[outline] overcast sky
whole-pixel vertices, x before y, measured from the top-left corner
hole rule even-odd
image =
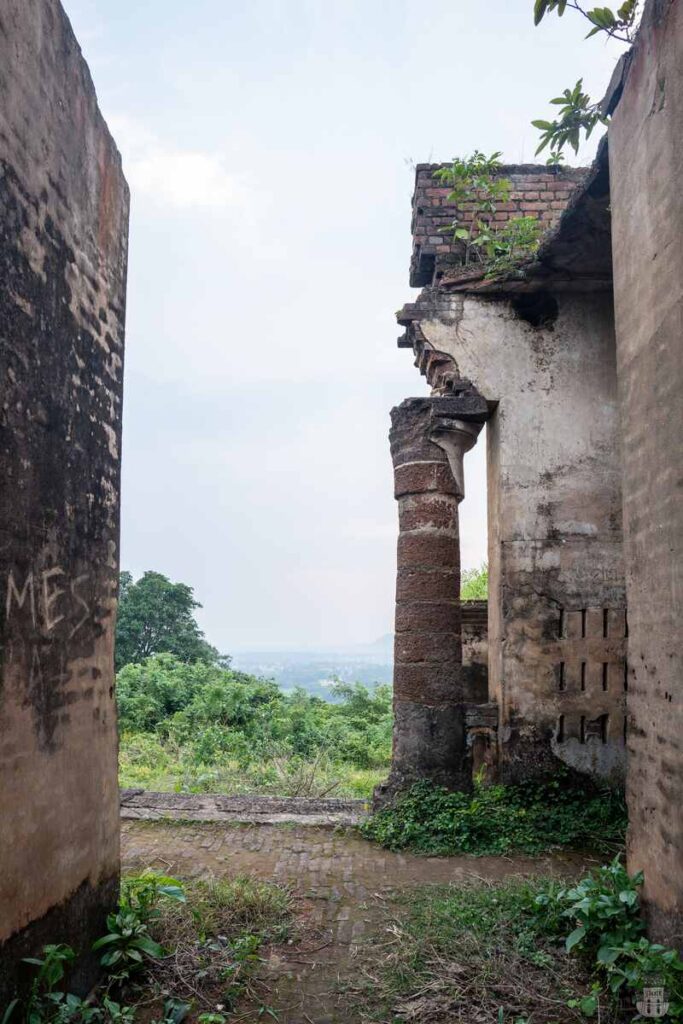
[[[569,13],[534,30],[529,0],[169,0],[63,0],[93,74],[101,107],[118,143],[132,193],[124,413],[122,565],[137,575],[150,568],[191,584],[205,607],[199,616],[209,639],[224,652],[251,646],[329,646],[367,642],[392,629],[397,524],[387,437],[390,407],[408,396],[428,393],[408,351],[397,351],[394,312],[416,294],[409,288],[411,163],[500,149],[509,162],[532,161],[536,134],[528,122],[550,112],[546,101],[583,74],[589,92],[600,97],[620,52],[595,39],[583,43],[587,25]],[[465,464],[468,495],[461,508],[462,558],[468,568],[486,558],[484,437]]]

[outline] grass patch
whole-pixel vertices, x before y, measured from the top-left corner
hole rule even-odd
[[[244,876],[228,880],[194,880],[186,883],[148,871],[123,879],[118,908],[107,916],[107,932],[92,945],[103,969],[100,983],[85,1000],[68,991],[69,972],[80,951],[64,944],[45,944],[41,956],[28,959],[35,976],[25,998],[16,998],[4,1009],[3,1024],[226,1024],[247,1014],[277,1020],[277,1012],[267,1005],[267,989],[259,979],[263,944],[286,941],[294,929],[294,899],[286,888]]]
[[[568,955],[551,919],[539,915],[534,900],[547,884],[547,880],[528,881],[513,879],[504,882],[427,887],[403,894],[402,904],[386,930],[387,939],[370,949],[365,969],[365,982],[356,994],[363,1019],[398,1024],[492,1024],[499,1020],[515,1024],[576,1024],[582,1014],[567,1005],[570,999],[589,995],[592,977],[577,957]]]
[[[412,892],[385,932],[390,937],[371,952],[365,972],[366,984],[361,987],[364,1019],[401,1024],[490,1024],[558,1024],[595,1019],[598,1024],[621,1024],[637,1019],[636,1010],[647,1008],[648,990],[655,988],[664,993],[664,1009],[658,1014],[663,1024],[683,1023],[683,961],[676,950],[649,941],[639,905],[643,873],[630,876],[619,857],[577,881],[563,884],[554,879],[519,880],[425,888]]]
[[[261,947],[266,943],[287,941],[293,930],[293,899],[289,891],[281,886],[243,876],[228,880],[188,881],[185,885],[185,903],[166,901],[159,904],[160,915],[149,929],[153,938],[171,952],[170,956],[152,962],[146,982],[148,986],[159,993],[172,993],[174,998],[189,1002],[195,1011],[207,1011],[221,1005],[225,1014],[232,1012],[239,1000],[249,998],[260,1004],[260,987],[256,979]]]
[[[276,884],[263,882],[248,876],[241,876],[228,880],[199,880],[186,883],[184,887],[186,899],[184,903],[166,903],[161,905],[161,915],[153,929],[158,940],[169,949],[183,941],[201,941],[221,935],[230,938],[246,933],[257,936],[263,941],[283,941],[290,933],[292,921],[292,897],[288,890]]]
[[[621,794],[606,787],[593,786],[584,779],[574,780],[572,776],[558,773],[549,780],[517,786],[475,786],[474,793],[451,792],[426,782],[419,783],[395,801],[393,805],[378,812],[358,827],[363,835],[392,850],[411,849],[431,855],[448,855],[465,853],[498,855],[514,852],[539,853],[558,848],[590,849],[609,854],[623,845],[627,821],[626,805]]]
[[[249,763],[225,754],[215,754],[211,763],[198,762],[192,749],[153,734],[139,733],[122,733],[120,740],[119,763],[119,782],[122,788],[140,788],[161,792],[198,793],[215,793],[228,795],[320,796],[369,798],[374,788],[387,775],[389,762],[384,767],[362,768],[349,763],[334,762],[327,756],[306,759],[263,756]]]

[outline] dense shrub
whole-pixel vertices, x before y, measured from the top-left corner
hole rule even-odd
[[[360,684],[335,684],[336,704],[310,696],[302,688],[286,694],[275,683],[213,664],[198,662],[189,665],[166,653],[124,667],[116,677],[121,735],[121,784],[188,791],[246,792],[256,791],[298,795],[332,792],[366,797],[388,768],[391,745],[391,690],[387,685],[371,690]]]
[[[605,787],[591,786],[584,780],[576,781],[567,773],[559,772],[550,779],[527,785],[511,786],[477,784],[472,794],[454,792],[423,782],[417,784],[391,806],[378,812],[362,826],[363,833],[390,849],[412,848],[429,854],[444,855],[463,852],[478,854],[503,854],[514,850],[532,853],[558,847],[606,849],[623,841],[626,824],[626,807],[620,794]]]

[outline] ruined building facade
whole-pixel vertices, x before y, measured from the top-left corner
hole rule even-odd
[[[391,777],[378,795],[381,800],[419,776],[465,788],[479,768],[504,781],[522,781],[562,763],[586,775],[626,785],[630,811],[629,866],[646,869],[646,904],[653,935],[683,945],[683,700],[680,650],[683,534],[680,445],[683,423],[683,210],[678,183],[683,159],[683,16],[676,0],[648,0],[636,45],[617,71],[604,105],[613,121],[592,169],[566,170],[530,165],[501,168],[513,189],[497,217],[535,216],[546,229],[537,256],[516,270],[491,280],[482,264],[464,265],[462,247],[447,230],[457,212],[462,222],[473,214],[448,206],[449,190],[430,165],[418,165],[413,203],[411,284],[424,290],[398,314],[405,333],[400,339],[431,387],[432,398],[409,399],[392,412],[391,447],[399,512],[395,670],[395,734]],[[463,657],[462,609],[459,598],[458,504],[466,497],[466,453],[476,444],[486,444],[489,540],[488,687],[482,694],[480,666]]]
[[[128,211],[129,198],[119,155],[98,109],[93,84],[70,25],[58,0],[3,0],[0,15],[0,639],[0,1007],[5,1007],[25,968],[20,958],[39,953],[44,942],[67,942],[82,954],[71,982],[75,991],[88,991],[97,964],[90,943],[104,932],[106,913],[117,903],[119,867],[119,813],[113,651],[118,566],[121,417]]]

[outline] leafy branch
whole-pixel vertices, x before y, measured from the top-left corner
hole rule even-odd
[[[580,78],[573,89],[565,89],[562,95],[551,100],[551,104],[560,106],[559,118],[553,121],[537,120],[532,121],[532,125],[542,131],[541,141],[536,151],[536,155],[549,145],[552,153],[558,155],[566,144],[570,144],[576,154],[580,144],[580,134],[583,129],[587,141],[598,123],[607,125],[608,121],[600,112],[598,104],[591,104],[589,95],[583,92],[583,80]],[[551,162],[556,162],[553,156]]]
[[[568,7],[577,11],[593,25],[586,37],[586,39],[602,31],[607,33],[610,37],[629,44],[633,42],[639,4],[639,0],[627,0],[617,9],[616,13],[608,7],[597,7],[591,10],[585,10],[577,0],[535,0],[534,13],[534,21],[537,26],[546,14],[556,10],[558,16],[562,17]]]
[[[583,92],[583,80],[579,79],[573,89],[565,89],[562,95],[549,101],[554,105],[560,106],[559,117],[554,121],[532,120],[532,125],[542,131],[540,146],[536,149],[537,154],[549,145],[552,154],[547,163],[557,163],[561,152],[568,143],[578,153],[582,131],[587,141],[598,123],[607,125],[609,120],[600,113],[600,103],[592,103],[589,95]],[[567,8],[577,11],[593,25],[585,38],[604,32],[609,37],[630,45],[634,39],[639,10],[639,0],[626,0],[615,11],[608,7],[597,7],[587,10],[576,0],[534,0],[534,21],[537,26],[545,15],[554,11],[562,18]]]

